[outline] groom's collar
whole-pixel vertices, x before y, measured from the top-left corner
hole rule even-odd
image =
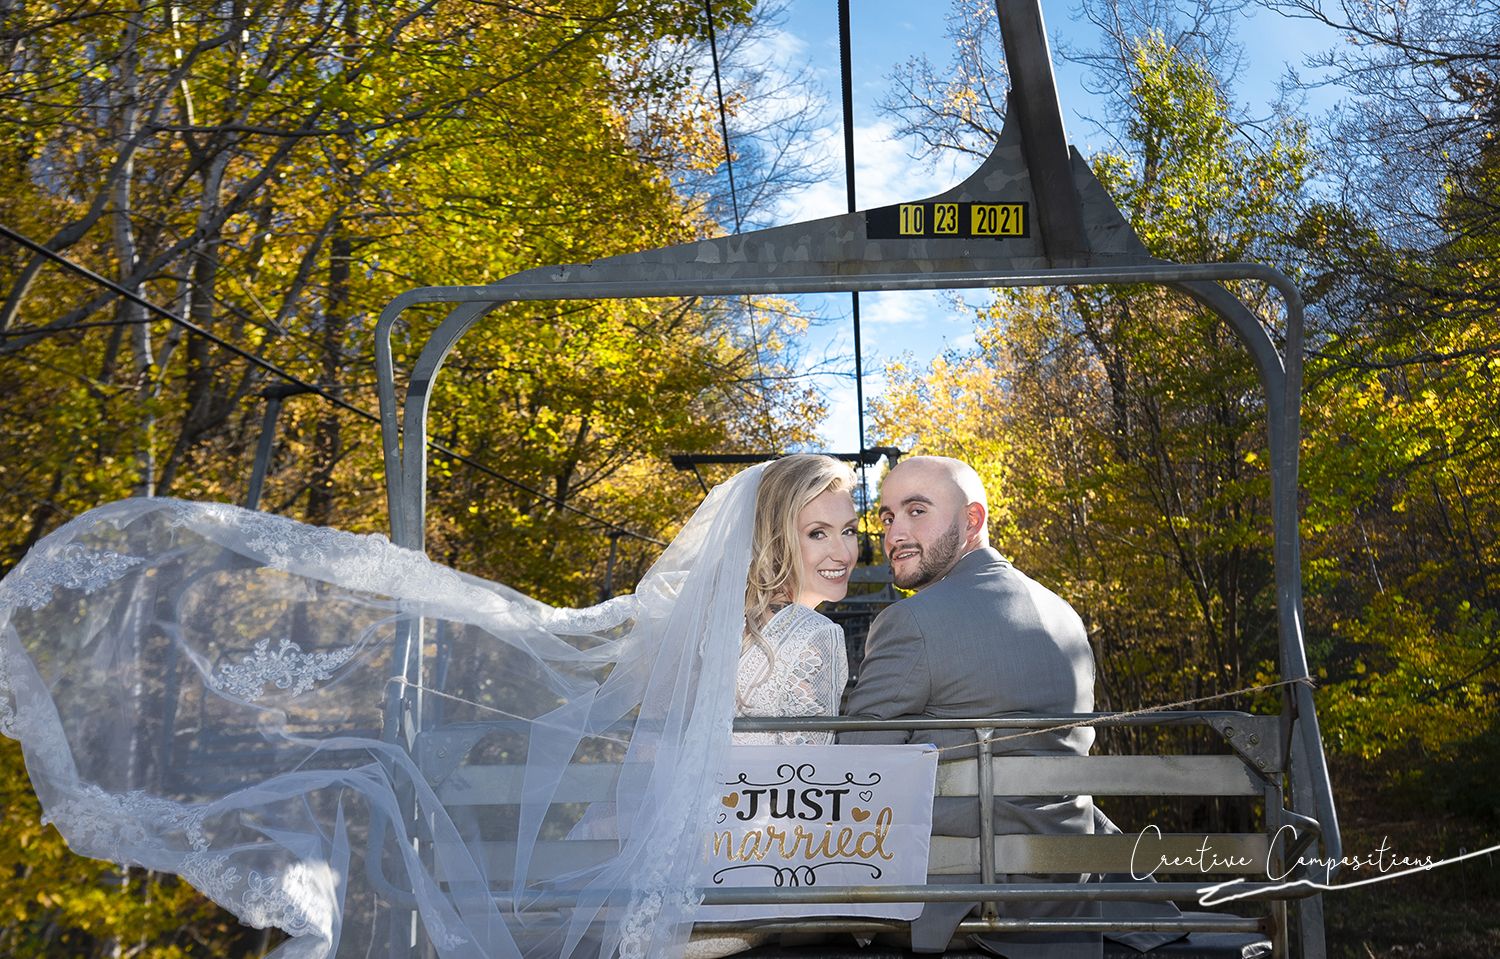
[[[938,582],[960,575],[973,573],[991,564],[1008,562],[997,550],[989,546],[982,546],[974,549],[962,555],[953,566]]]

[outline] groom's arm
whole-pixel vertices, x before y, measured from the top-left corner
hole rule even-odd
[[[923,715],[929,702],[931,681],[926,641],[914,618],[899,603],[886,608],[872,623],[858,677],[848,697],[848,715],[855,718],[884,719]],[[839,743],[868,744],[906,743],[912,738],[910,731],[843,732],[838,738]]]

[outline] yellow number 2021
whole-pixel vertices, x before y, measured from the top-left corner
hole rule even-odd
[[[971,233],[976,236],[1005,236],[1020,235],[1024,234],[1023,215],[1023,206],[1019,204],[976,204],[971,209]]]

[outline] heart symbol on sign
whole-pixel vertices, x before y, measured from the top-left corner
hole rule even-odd
[[[873,800],[873,792],[870,790],[863,790],[858,793],[859,797],[862,801],[869,802]]]
[[[738,806],[739,794],[738,792],[722,797],[721,801],[724,806],[730,808],[734,808]]]
[[[870,815],[869,811],[854,806],[851,811],[852,815],[856,822],[862,822],[868,819]]]

